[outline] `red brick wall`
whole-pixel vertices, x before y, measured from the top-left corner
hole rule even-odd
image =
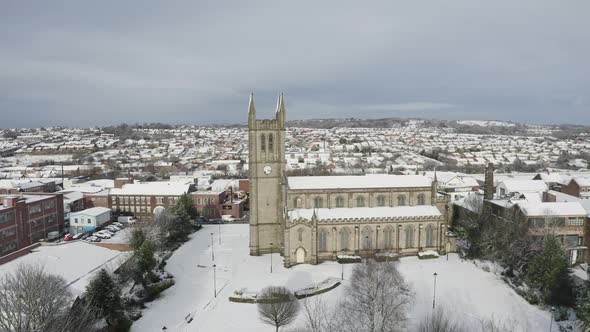
[[[579,197],[580,192],[580,188],[579,187],[575,181],[571,180],[568,184],[561,187],[561,191],[564,193],[577,197]]]

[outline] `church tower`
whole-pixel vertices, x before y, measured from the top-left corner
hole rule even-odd
[[[279,96],[274,119],[268,119],[260,120],[256,119],[256,112],[252,93],[250,98],[248,117],[249,157],[250,218],[250,255],[257,255],[270,252],[280,252],[283,245],[283,230],[284,224],[283,219],[284,193],[285,153],[285,108],[283,94]]]

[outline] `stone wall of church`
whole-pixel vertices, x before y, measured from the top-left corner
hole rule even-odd
[[[288,209],[321,207],[322,208],[335,208],[340,207],[351,208],[355,207],[402,206],[425,205],[431,205],[431,187],[417,187],[415,188],[396,188],[374,189],[357,189],[317,190],[288,190],[287,195],[287,203]]]
[[[317,225],[313,222],[299,222],[288,226],[285,230],[285,237],[289,239],[285,243],[285,262],[287,266],[301,263],[310,263],[314,264],[323,261],[335,260],[337,255],[343,254],[370,257],[379,252],[395,252],[401,255],[416,255],[419,251],[430,250],[439,251],[445,242],[443,238],[445,233],[442,225],[444,221],[442,216],[438,218],[430,218],[422,217],[411,219],[384,220],[379,222],[368,222],[359,220],[358,222],[321,222]],[[300,255],[298,262],[297,250],[305,250],[305,256],[303,262]]]

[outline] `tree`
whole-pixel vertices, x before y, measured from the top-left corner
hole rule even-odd
[[[135,256],[137,264],[138,270],[137,269],[138,274],[137,278],[141,281],[144,287],[147,279],[147,277],[151,275],[153,270],[157,263],[153,251],[153,247],[151,241],[145,240],[139,249],[135,252]]]
[[[142,228],[134,228],[131,233],[131,236],[129,240],[129,247],[133,250],[135,251],[139,249],[145,240],[146,238],[144,232]]]
[[[281,286],[270,286],[262,290],[259,296],[258,311],[262,322],[274,326],[278,332],[280,327],[288,325],[293,322],[296,318],[300,309],[300,305],[297,299],[291,291],[285,287]]]
[[[412,293],[397,268],[397,262],[385,262],[379,263],[369,260],[361,264],[355,266],[350,279],[350,283],[346,290],[346,296],[340,305],[341,311],[338,315],[342,325],[340,331],[352,332],[357,331],[370,331],[374,332],[397,331],[403,330],[407,319],[407,311],[411,303]]]
[[[13,331],[25,332],[42,331],[62,331],[83,330],[86,325],[93,321],[91,317],[92,312],[84,306],[77,307],[76,314],[71,314],[70,311],[74,298],[67,288],[67,283],[63,277],[46,273],[42,267],[37,265],[19,265],[15,270],[4,275],[0,282],[0,331],[4,332]]]
[[[422,321],[418,324],[417,331],[420,332],[461,332],[466,331],[465,328],[458,323],[453,321],[444,310],[439,309],[434,312],[430,314]]]
[[[590,330],[590,290],[586,284],[580,291],[576,302],[575,311],[576,315],[578,324],[586,331]]]
[[[96,309],[100,317],[104,318],[108,325],[112,325],[119,319],[123,317],[123,307],[120,295],[120,291],[109,274],[107,273],[105,269],[101,269],[91,280],[87,287],[86,286],[85,299],[88,301],[89,305]]]
[[[189,217],[191,219],[198,217],[198,212],[190,195],[188,194],[183,194],[179,199],[174,208],[174,213],[178,213],[180,211],[184,211]]]
[[[540,254],[533,259],[528,269],[527,274],[528,279],[533,286],[539,288],[543,295],[546,302],[553,300],[560,300],[564,294],[559,294],[558,290],[567,291],[567,286],[569,283],[569,263],[565,251],[556,237],[550,236],[545,239],[543,250]]]

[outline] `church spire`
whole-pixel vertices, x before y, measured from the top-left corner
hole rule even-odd
[[[255,123],[256,117],[256,113],[254,104],[254,100],[253,93],[250,94],[249,104],[248,117],[248,121],[249,127],[253,127],[251,126]]]
[[[285,121],[285,108],[283,94],[282,92],[279,96],[277,104],[276,115],[276,119],[278,120],[279,124],[280,127],[284,127]]]

